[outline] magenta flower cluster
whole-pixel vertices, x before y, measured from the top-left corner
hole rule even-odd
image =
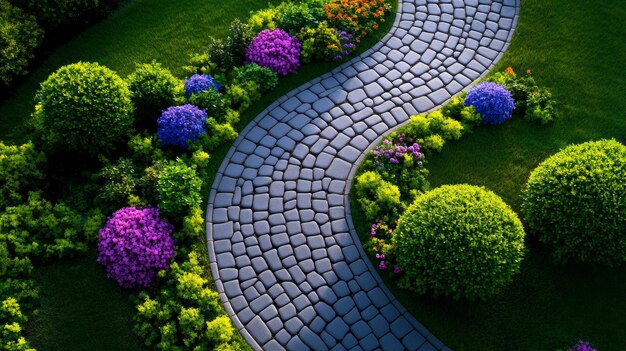
[[[128,207],[117,211],[108,219],[104,227],[99,230],[98,250],[99,254],[97,261],[105,266],[108,278],[112,278],[125,288],[146,288],[152,283],[159,270],[168,269],[175,252],[175,243],[171,236],[174,226],[160,219],[158,208]]]
[[[300,66],[300,61],[301,45],[298,39],[292,36],[280,29],[276,29],[271,31],[266,29],[260,32],[253,40],[247,49],[246,58],[247,63],[255,63],[260,66],[268,68],[280,75],[285,76],[298,70]]]
[[[570,351],[597,351],[597,349],[593,348],[588,341],[580,340],[579,342],[570,349]]]
[[[222,85],[215,81],[215,80],[212,76],[203,74],[196,74],[185,80],[184,85],[187,96],[188,97],[195,93],[197,93],[211,89],[214,89],[217,93],[222,87]]]
[[[398,143],[394,143],[388,139],[384,140],[382,144],[377,146],[372,152],[374,156],[374,164],[377,166],[390,172],[399,167],[401,161],[405,156],[407,154],[411,155],[417,161],[417,165],[421,166],[422,164],[423,155],[420,150],[420,146],[416,143],[407,146],[404,142],[404,135],[398,135]],[[409,143],[413,142],[409,139]]]
[[[193,105],[188,104],[181,106],[177,106],[171,107],[164,111],[157,121],[158,128],[157,135],[163,146],[172,145],[184,149],[188,148],[188,141],[196,141],[201,135],[206,133],[205,124],[208,117],[206,112]]]
[[[474,106],[477,113],[481,115],[483,124],[491,124],[489,125],[501,124],[511,117],[515,106],[514,100],[511,93],[501,85],[491,82],[485,82],[470,90],[467,95],[465,102],[465,106]]]

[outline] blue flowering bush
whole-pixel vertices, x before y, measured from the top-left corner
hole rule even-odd
[[[514,100],[510,92],[506,90],[503,86],[492,82],[485,82],[470,90],[465,101],[466,106],[472,106],[476,109],[476,113],[480,114],[482,118],[482,123],[492,125],[501,124],[511,117],[515,106]]]
[[[209,89],[213,89],[218,92],[222,87],[212,76],[204,74],[196,74],[185,80],[184,85],[188,97],[195,93],[203,92]]]
[[[177,106],[171,107],[164,111],[161,116],[157,121],[158,127],[157,135],[163,146],[169,145],[178,147],[182,149],[188,148],[188,142],[197,140],[202,134],[206,133],[205,127],[206,121],[208,117],[205,111],[201,110],[198,107],[188,104],[181,106]]]

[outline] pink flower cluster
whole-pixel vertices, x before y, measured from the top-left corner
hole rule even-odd
[[[246,58],[247,63],[256,63],[260,66],[268,68],[277,73],[284,76],[297,71],[300,67],[300,61],[301,45],[298,39],[292,36],[280,29],[276,29],[271,31],[266,29],[260,32],[253,40],[247,49]]]
[[[399,165],[401,160],[403,159],[406,154],[411,154],[417,161],[418,159],[417,165],[421,166],[423,163],[422,161],[423,155],[420,151],[420,147],[417,143],[407,146],[404,142],[404,135],[398,135],[398,143],[394,143],[388,139],[384,140],[382,144],[376,147],[372,152],[374,156],[374,161],[375,165],[388,171],[392,171],[395,165]],[[412,142],[411,138],[408,143]]]
[[[171,236],[173,229],[172,225],[160,219],[159,210],[155,208],[133,207],[127,207],[117,211],[108,219],[104,227],[100,229],[99,233],[98,252],[99,250],[98,262],[106,267],[107,277],[115,279],[123,288],[143,288],[148,287],[156,276],[159,270],[168,269],[175,252],[175,243]]]

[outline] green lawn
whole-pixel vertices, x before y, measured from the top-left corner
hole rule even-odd
[[[592,5],[586,0],[524,0],[522,4],[520,21],[512,43],[497,69],[513,66],[519,72],[530,68],[538,81],[551,89],[560,105],[561,119],[554,124],[541,127],[518,119],[496,127],[481,126],[460,141],[449,144],[428,162],[432,187],[444,184],[467,183],[486,186],[500,195],[519,213],[521,202],[520,193],[532,169],[548,156],[569,144],[604,138],[620,138],[626,136],[626,106],[624,73],[626,69],[626,33],[623,23],[626,13],[626,1],[610,0]],[[419,297],[398,289],[387,279],[388,286],[414,316],[455,351],[554,350],[572,343],[580,338],[591,340],[602,351],[626,351],[626,269],[584,265],[557,266],[552,264],[549,252],[533,239],[528,238],[529,252],[522,266],[522,272],[501,295],[486,302],[458,302],[451,300]],[[355,213],[355,223],[363,240],[368,236],[368,225]]]
[[[27,122],[33,109],[33,99],[40,83],[61,66],[81,60],[98,62],[111,68],[124,76],[132,72],[136,62],[158,61],[178,75],[182,74],[180,67],[186,64],[190,55],[204,49],[208,45],[209,36],[224,37],[230,23],[235,18],[245,19],[252,10],[265,7],[280,0],[223,1],[219,0],[135,0],[129,2],[105,20],[84,32],[54,53],[2,102],[0,109],[0,140],[19,144],[29,139]],[[80,351],[115,350],[142,350],[141,344],[132,331],[133,306],[129,301],[129,294],[107,279],[104,270],[96,262],[93,253],[84,258],[64,261],[37,268],[35,277],[42,290],[42,305],[39,316],[32,316],[27,333],[29,341],[41,351],[72,350]],[[237,129],[241,129],[268,105],[292,89],[336,67],[340,63],[315,63],[303,67],[298,73],[282,79],[277,89],[266,95],[243,114]],[[396,0],[389,0],[393,10],[387,17],[387,21],[375,34],[363,41],[357,53],[365,51],[386,34],[392,25],[397,5]],[[209,177],[203,181],[210,185],[230,145],[224,145],[211,154],[212,163]],[[199,250],[206,250],[206,246],[199,242]]]

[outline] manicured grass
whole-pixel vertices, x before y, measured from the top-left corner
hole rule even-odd
[[[33,109],[33,98],[40,84],[51,73],[61,66],[81,60],[98,62],[111,68],[124,76],[132,72],[136,62],[158,61],[178,75],[182,74],[180,67],[186,64],[190,55],[206,48],[210,36],[224,37],[230,23],[235,18],[246,19],[250,11],[281,0],[250,0],[241,2],[210,0],[179,0],[175,1],[157,0],[134,0],[125,5],[107,19],[78,36],[52,55],[7,98],[0,107],[0,141],[19,143],[29,139],[27,122]],[[42,305],[39,316],[32,316],[27,338],[41,351],[68,350],[138,350],[143,349],[132,331],[133,307],[128,298],[129,294],[107,279],[103,268],[97,264],[95,253],[84,258],[60,262],[37,268],[36,280],[42,289]],[[263,109],[285,93],[335,67],[341,63],[317,63],[304,66],[298,73],[281,80],[278,88],[265,96],[242,115],[237,129],[241,130]],[[386,18],[387,22],[373,35],[362,42],[358,53],[365,51],[386,34],[393,23],[398,2],[389,0],[393,10]],[[212,161],[208,178],[203,181],[208,189],[230,145],[224,145],[211,154]],[[207,257],[205,243],[199,242],[197,248]]]
[[[441,153],[432,157],[427,166],[430,171],[429,179],[433,187],[444,184],[467,183],[486,186],[500,195],[519,213],[521,205],[520,193],[531,171],[544,159],[568,144],[604,138],[620,138],[626,135],[626,109],[624,73],[626,69],[626,46],[623,19],[626,15],[626,2],[611,0],[592,5],[585,0],[524,0],[522,4],[520,21],[511,46],[498,66],[498,71],[510,65],[520,72],[530,68],[538,81],[551,89],[560,105],[561,119],[553,125],[537,126],[518,119],[496,127],[481,126],[460,141],[448,144]],[[522,272],[502,294],[485,302],[472,302],[420,297],[397,288],[393,282],[385,277],[388,286],[413,315],[453,350],[501,351],[552,350],[569,346],[579,339],[591,340],[601,351],[626,350],[626,267],[615,268],[587,265],[553,265],[549,251],[531,236],[527,239],[529,251],[522,266]],[[363,240],[367,239],[368,227],[353,204],[354,221]]]
[[[41,291],[41,305],[40,314],[29,327],[28,338],[39,351],[64,351],[69,349],[79,351],[103,350],[114,351],[141,350],[141,341],[132,333],[134,309],[127,293],[112,280],[107,279],[103,269],[95,263],[97,255],[94,251],[83,258],[58,262],[36,268],[35,279]]]

